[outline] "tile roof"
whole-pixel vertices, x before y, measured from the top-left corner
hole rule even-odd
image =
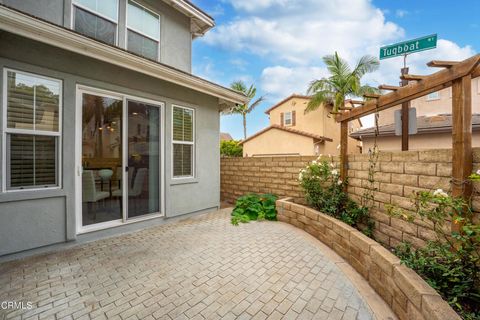
[[[249,137],[245,140],[240,143],[242,144],[253,139],[262,134],[272,129],[276,129],[280,130],[294,134],[300,135],[318,140],[323,141],[330,141],[328,142],[334,141],[330,138],[319,135],[295,129],[288,127],[283,127],[279,125],[274,124],[264,129]]]
[[[429,116],[423,116],[417,117],[417,124],[418,134],[438,133],[442,133],[451,132],[452,128],[452,114],[439,114],[441,115]],[[361,139],[363,137],[374,137],[375,133],[375,127],[371,127],[369,128],[365,128],[350,134],[350,137],[357,139]],[[391,124],[385,125],[379,127],[379,136],[395,136],[395,124]],[[472,114],[472,131],[480,131],[480,114]]]

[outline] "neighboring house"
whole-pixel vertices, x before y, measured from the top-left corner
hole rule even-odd
[[[232,136],[228,133],[220,132],[220,141],[229,141],[233,140]]]
[[[452,142],[451,137],[452,129],[451,122],[452,92],[451,87],[439,91],[411,101],[411,107],[416,108],[418,133],[409,136],[409,149],[413,150],[446,148],[452,148]],[[395,135],[394,118],[394,110],[398,110],[402,107],[399,106],[379,112],[379,135],[377,138],[377,144],[380,150],[390,151],[401,150],[401,137]],[[472,116],[473,130],[472,143],[474,147],[480,147],[480,78],[476,78],[472,80]],[[365,128],[351,134],[350,137],[360,140],[363,144],[363,151],[366,152],[373,146],[374,134],[374,128]]]
[[[218,145],[220,112],[236,104],[244,104],[249,100],[242,94],[191,75],[191,41],[214,27],[214,19],[186,0],[0,0],[0,68],[2,82],[0,154],[0,256],[71,241],[79,242],[162,223],[166,218],[219,208],[220,158]]]
[[[443,114],[445,115],[427,116],[423,116],[417,117],[417,125],[418,133],[409,137],[409,150],[437,149],[445,149],[452,148],[452,119],[451,114]],[[393,124],[379,126],[379,135],[377,138],[377,145],[379,150],[386,151],[401,150],[401,137],[395,135],[395,125]],[[366,152],[374,146],[375,128],[368,128],[352,133],[350,137],[360,139],[363,143],[363,147]],[[472,116],[472,147],[480,147],[480,114],[476,114]]]
[[[340,153],[338,148],[340,141],[340,124],[335,121],[334,117],[330,113],[332,108],[323,106],[309,113],[304,112],[307,105],[310,100],[310,96],[297,95],[295,94],[290,96],[268,109],[265,113],[269,115],[270,121],[270,126],[251,136],[242,142],[244,156],[268,156],[291,155],[309,155],[330,154],[334,155]],[[360,152],[360,145],[355,139],[349,139],[349,149],[352,153],[356,152]],[[360,127],[360,121],[350,123],[350,132]]]

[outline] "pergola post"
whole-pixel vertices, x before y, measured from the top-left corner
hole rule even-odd
[[[345,181],[347,177],[348,173],[348,161],[347,157],[348,149],[348,126],[349,122],[348,120],[346,121],[342,121],[341,123],[340,138],[340,177],[342,181]]]
[[[467,177],[471,174],[473,166],[472,149],[472,112],[471,89],[471,75],[470,74],[454,80],[452,84],[452,196],[467,199],[471,196],[472,190],[471,184],[467,183]],[[460,226],[457,224],[452,224],[452,231],[458,231]]]

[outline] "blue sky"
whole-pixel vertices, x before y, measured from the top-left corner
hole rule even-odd
[[[195,3],[215,18],[217,26],[205,36],[194,41],[193,48],[193,73],[226,86],[239,78],[248,84],[255,83],[259,95],[266,95],[266,101],[247,117],[247,134],[251,135],[270,124],[264,110],[292,93],[305,93],[310,81],[327,75],[320,57],[337,51],[352,64],[361,56],[367,54],[378,56],[379,46],[434,33],[438,34],[439,41],[436,49],[415,54],[407,58],[411,73],[424,74],[435,71],[426,67],[425,63],[433,59],[448,60],[464,59],[480,51],[480,20],[478,16],[480,9],[480,0],[451,1],[447,0],[247,0],[194,0]],[[380,70],[364,78],[366,82],[372,85],[398,83],[399,68],[402,64],[402,58],[382,60]],[[240,116],[221,116],[221,131],[230,133],[236,139],[242,138],[242,122]],[[372,124],[371,119],[363,119],[367,125]]]

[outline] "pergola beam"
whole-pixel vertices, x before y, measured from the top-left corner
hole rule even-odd
[[[354,120],[375,112],[376,110],[380,111],[423,96],[428,94],[451,86],[453,81],[471,73],[473,78],[480,76],[480,55],[476,55],[459,63],[450,68],[444,69],[426,77],[420,81],[409,85],[387,94],[381,96],[377,99],[366,101],[363,106],[355,108],[336,117],[337,122]]]
[[[400,76],[401,81],[402,80],[411,81],[418,81],[423,80],[428,76],[418,75],[408,74],[404,74]]]
[[[437,60],[433,60],[427,63],[427,66],[431,67],[448,68],[449,68],[459,63],[458,61],[447,61]]]
[[[383,84],[378,86],[378,89],[383,90],[395,91],[399,89],[401,87],[397,86]]]

